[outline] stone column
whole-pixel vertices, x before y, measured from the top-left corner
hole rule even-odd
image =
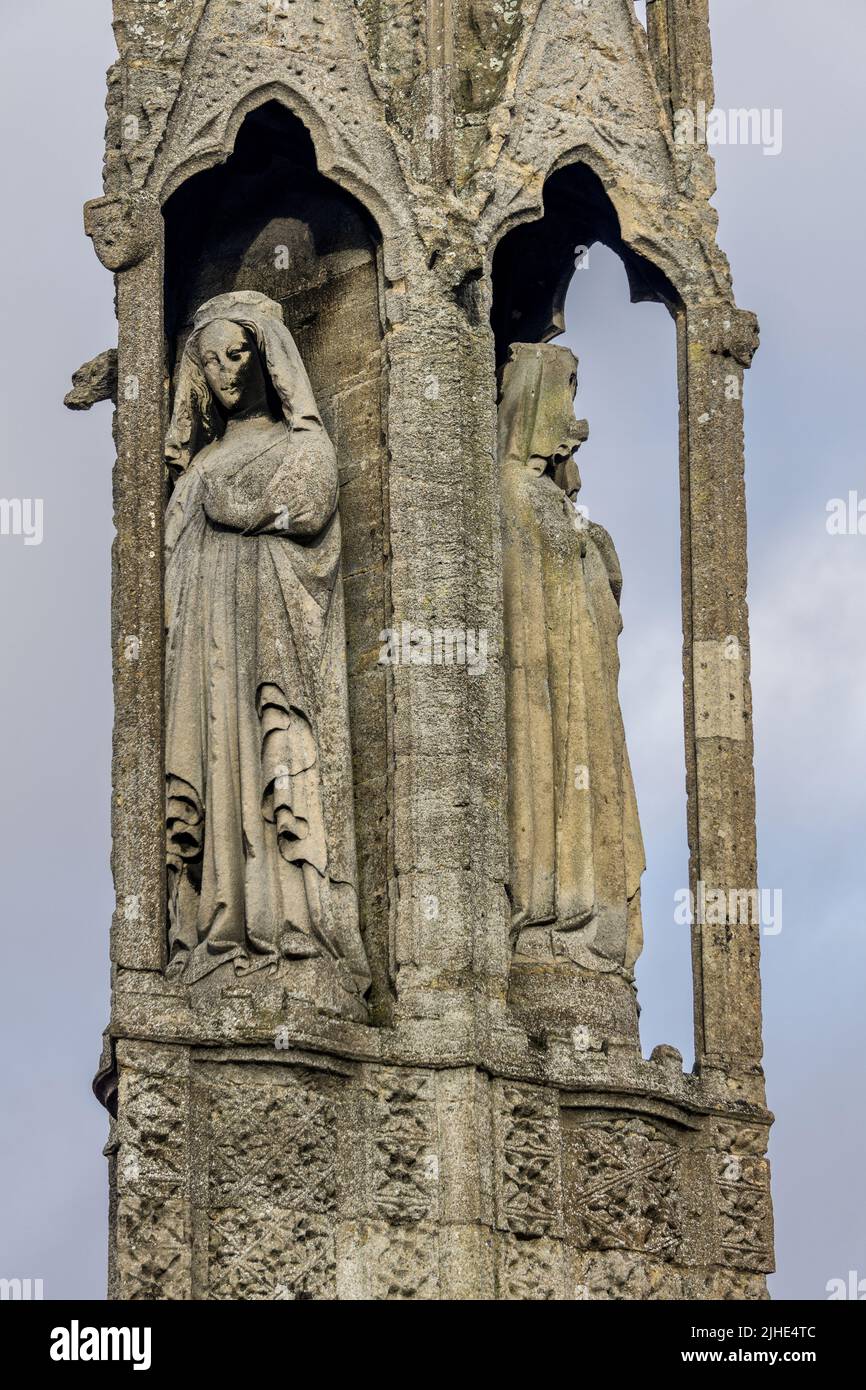
[[[442,187],[453,178],[453,141],[454,137],[453,116],[452,75],[454,59],[454,24],[452,0],[427,0],[427,84],[428,112],[424,134],[431,150],[431,173],[433,181]]]
[[[163,324],[163,220],[156,200],[142,193],[94,200],[85,208],[85,227],[104,266],[116,273],[117,314],[119,325],[117,408],[115,418],[114,518],[116,533],[112,556],[112,633],[115,707],[112,786],[112,828],[116,907],[112,927],[112,964],[137,970],[161,970],[165,960],[165,871],[163,709],[163,604],[162,600],[164,479],[160,453],[152,454],[165,435],[167,389]]]
[[[746,580],[747,569],[743,439],[742,378],[758,342],[755,316],[716,302],[687,309],[679,325],[682,473],[684,676],[691,889],[699,909],[706,892],[723,889],[732,908],[731,892],[748,893],[757,889],[755,813]],[[701,1071],[717,1068],[737,1079],[754,1102],[763,1102],[758,923],[727,920],[736,914],[726,910],[725,922],[693,925],[696,1054]]]
[[[394,960],[398,1018],[404,1021],[440,1020],[443,1049],[460,1051],[473,1035],[477,999],[494,996],[503,1007],[509,957],[504,883],[507,876],[505,761],[497,482],[491,333],[483,318],[473,325],[455,301],[444,275],[414,286],[423,326],[389,335],[389,404],[391,591],[395,630],[430,634],[450,630],[464,635],[477,660],[453,665],[426,659],[420,642],[410,664],[394,670]]]
[[[651,54],[661,95],[670,114],[684,106],[694,109],[699,101],[705,102],[707,111],[714,105],[714,90],[709,15],[709,0],[647,0],[647,30]]]

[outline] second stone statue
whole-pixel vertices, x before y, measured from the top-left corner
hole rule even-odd
[[[567,1029],[584,1026],[605,1036],[637,1037],[633,968],[642,946],[640,891],[644,852],[618,695],[621,571],[610,535],[575,506],[581,480],[573,455],[587,436],[586,424],[574,418],[577,363],[570,350],[550,344],[514,343],[503,372],[499,412],[499,449],[502,495],[512,939],[511,1002],[526,1021],[548,1031],[559,1022]]]
[[[198,310],[180,362],[166,455],[175,484],[166,513],[166,774],[170,976],[205,989],[262,971],[282,979],[290,992],[346,1016],[363,1019],[370,978],[359,929],[336,456],[316,406],[309,380],[279,304],[259,293],[241,290],[211,299]]]

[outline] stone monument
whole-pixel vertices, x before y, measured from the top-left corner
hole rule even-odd
[[[717,246],[713,164],[706,147],[676,139],[676,113],[713,100],[707,0],[650,0],[645,32],[630,0],[154,0],[113,0],[119,61],[110,69],[104,195],[86,206],[85,228],[116,284],[119,344],[75,373],[72,408],[115,400],[114,689],[112,1006],[95,1090],[110,1112],[110,1297],[121,1299],[764,1299],[773,1259],[756,922],[692,925],[696,1066],[688,1075],[671,1046],[641,1055],[633,968],[641,947],[642,838],[617,687],[621,572],[612,537],[577,512],[578,363],[556,338],[578,249],[601,242],[622,257],[634,298],[664,303],[676,324],[679,375],[685,757],[691,880],[736,901],[756,888],[743,464],[742,379],[758,341],[755,317],[736,308],[727,261]]]

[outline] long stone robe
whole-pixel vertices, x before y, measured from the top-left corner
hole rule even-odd
[[[512,926],[518,952],[570,956],[578,964],[596,969],[631,968],[642,946],[639,886],[645,855],[618,697],[621,575],[613,544],[605,530],[577,514],[571,498],[580,482],[571,454],[585,436],[572,415],[577,365],[571,353],[559,346],[517,344],[504,372],[499,415],[502,488]]]
[[[292,957],[329,956],[345,988],[362,995],[370,979],[359,931],[335,453],[315,408],[306,375],[287,329],[249,303],[265,297],[248,295],[233,311],[227,295],[198,313],[197,331],[214,318],[233,318],[256,332],[271,381],[284,404],[283,417],[259,435],[249,434],[240,453],[218,438],[191,456],[169,502],[166,519],[166,746],[170,969],[192,982],[228,961],[239,975]],[[195,438],[195,389],[177,406],[173,431],[175,457]],[[195,345],[190,341],[189,375],[195,380]]]

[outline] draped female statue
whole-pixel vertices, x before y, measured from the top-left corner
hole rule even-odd
[[[565,958],[588,970],[630,972],[642,946],[640,880],[644,867],[643,847],[618,695],[621,572],[612,541],[604,528],[584,519],[573,505],[581,482],[573,456],[587,432],[573,415],[577,362],[567,348],[546,344],[513,344],[503,375],[499,412],[499,443],[502,484],[512,929],[516,957]]]
[[[168,467],[177,479],[166,513],[166,750],[170,973],[191,983],[217,972],[220,979],[267,969],[287,980],[327,980],[350,1013],[360,1017],[370,978],[359,930],[335,452],[317,410],[307,375],[278,303],[254,292],[235,292],[214,298],[198,309],[180,364],[167,450]]]

